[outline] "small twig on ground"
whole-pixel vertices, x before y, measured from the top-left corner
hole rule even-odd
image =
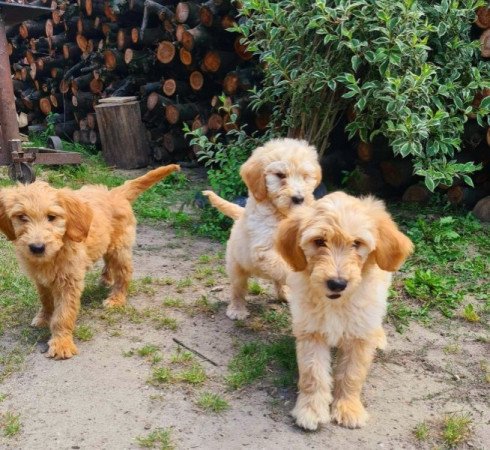
[[[179,340],[175,338],[173,338],[173,341],[182,347],[190,351],[201,358],[205,360],[213,365],[217,367],[218,365],[217,363],[205,356],[199,352],[191,348],[183,343]]]

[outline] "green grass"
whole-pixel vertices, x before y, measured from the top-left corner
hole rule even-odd
[[[148,383],[157,386],[171,382],[173,379],[173,375],[170,369],[166,367],[155,367],[152,371],[150,379],[149,378]]]
[[[146,436],[142,437],[137,437],[136,440],[139,446],[143,448],[157,448],[161,450],[172,450],[176,448],[172,441],[171,434],[170,430],[166,429],[158,428],[150,433]]]
[[[15,414],[11,412],[7,412],[0,416],[0,424],[3,431],[3,435],[6,437],[12,437],[18,434],[21,429],[20,414]]]
[[[73,333],[74,337],[82,341],[89,341],[93,338],[94,334],[93,330],[90,326],[86,325],[80,325],[75,328],[75,329]]]
[[[176,352],[172,355],[171,354],[170,362],[173,364],[183,364],[185,365],[190,363],[194,361],[194,356],[191,352],[184,350],[183,352],[179,347]]]
[[[414,430],[414,434],[417,440],[420,441],[426,441],[429,437],[430,429],[427,423],[426,422],[422,422],[417,425]]]
[[[400,332],[412,319],[430,323],[439,313],[448,318],[454,317],[457,313],[467,321],[479,322],[487,319],[490,312],[489,294],[490,290],[490,280],[482,274],[490,272],[490,229],[478,222],[472,215],[454,211],[449,215],[440,207],[414,210],[406,207],[393,209],[397,216],[397,220],[415,244],[415,252],[402,269],[404,274],[402,278],[396,278],[391,291],[388,317]],[[458,313],[466,303],[462,312]]]
[[[267,373],[267,368],[273,368],[274,382],[282,386],[293,386],[297,377],[297,370],[294,337],[287,336],[276,340],[272,342],[267,342],[253,341],[242,345],[237,354],[229,363],[229,372],[226,378],[228,386],[233,389],[238,389],[244,386],[252,383],[258,379],[263,378]]]
[[[260,295],[265,293],[266,291],[257,281],[253,280],[249,282],[248,289],[249,294],[254,295]]]
[[[198,363],[194,363],[190,368],[180,371],[176,376],[176,380],[189,384],[196,385],[204,383],[207,379],[207,376],[202,366]]]
[[[140,357],[146,357],[151,356],[158,352],[159,348],[154,345],[148,344],[138,349],[136,352]]]
[[[0,403],[1,403],[7,398],[7,394],[0,393]]]
[[[196,402],[199,407],[205,411],[209,411],[215,413],[220,413],[225,411],[229,409],[230,407],[229,403],[221,396],[218,394],[210,392],[203,392],[199,397]]]
[[[455,413],[445,417],[443,424],[442,434],[442,438],[445,444],[451,448],[463,443],[470,437],[472,420],[468,414],[459,414]]]
[[[282,310],[272,310],[274,309],[264,311],[260,316],[263,321],[274,331],[279,331],[287,329],[290,327],[290,315],[288,310],[285,308]]]
[[[185,306],[185,305],[184,301],[180,298],[170,297],[165,297],[163,300],[162,304],[164,307],[177,308],[181,308]]]

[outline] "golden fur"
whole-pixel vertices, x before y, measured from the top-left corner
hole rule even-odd
[[[228,275],[232,285],[232,298],[227,310],[227,316],[232,319],[243,319],[248,316],[245,300],[248,278],[253,275],[274,281],[278,297],[285,299],[285,280],[290,269],[274,248],[273,236],[279,222],[300,204],[309,204],[313,202],[313,191],[321,180],[321,171],[316,150],[305,141],[290,139],[275,139],[256,149],[251,156],[241,167],[240,173],[250,193],[245,208],[230,203],[209,191],[204,192],[216,208],[236,220],[227,244],[226,262]]]
[[[68,358],[78,353],[72,335],[80,303],[80,297],[83,289],[85,273],[94,262],[103,257],[105,264],[102,279],[112,290],[104,305],[110,307],[125,305],[127,290],[132,274],[132,247],[135,239],[136,221],[130,204],[138,195],[171,173],[179,169],[179,165],[170,165],[156,169],[137,179],[128,181],[122,186],[109,190],[103,186],[86,186],[79,190],[56,189],[43,182],[36,182],[30,185],[21,185],[0,190],[0,229],[14,244],[18,259],[27,273],[35,281],[42,307],[32,322],[33,326],[50,326],[51,334],[47,356],[58,359]]]
[[[368,418],[360,398],[361,390],[377,347],[383,349],[387,342],[382,326],[386,308],[386,300],[391,280],[391,273],[397,270],[414,249],[412,243],[398,228],[386,211],[382,202],[371,197],[359,199],[337,191],[322,198],[309,207],[302,208],[281,223],[277,233],[277,249],[294,270],[288,278],[289,295],[299,372],[299,395],[292,413],[298,425],[311,430],[332,419],[344,426],[352,428],[363,426]],[[331,373],[331,347],[338,347],[338,354],[333,380]]]

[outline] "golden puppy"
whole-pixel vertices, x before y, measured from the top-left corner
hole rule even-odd
[[[303,204],[313,203],[313,192],[321,180],[321,171],[316,150],[305,141],[290,139],[275,139],[256,149],[251,156],[241,167],[240,174],[250,192],[245,208],[226,201],[210,191],[204,191],[213,206],[235,220],[227,246],[226,260],[227,272],[232,284],[232,298],[227,310],[227,316],[231,319],[243,319],[248,316],[245,300],[248,278],[253,275],[274,281],[278,297],[285,298],[284,286],[290,269],[274,248],[273,236],[280,220],[288,216],[291,210]]]
[[[382,325],[386,310],[386,301],[391,280],[391,273],[397,270],[414,249],[411,241],[400,232],[381,202],[371,197],[359,199],[339,191],[326,196],[309,207],[305,207],[280,224],[277,234],[277,249],[294,270],[288,278],[289,296],[296,345],[299,374],[299,395],[292,413],[298,425],[311,431],[331,418],[340,424],[352,428],[364,426],[368,416],[360,400],[361,390],[377,347],[384,348],[386,340]],[[331,368],[331,347],[339,347],[333,381]]]
[[[103,257],[105,264],[102,278],[107,285],[112,286],[111,294],[103,303],[108,307],[125,305],[127,290],[132,274],[132,248],[135,238],[136,223],[131,204],[141,193],[171,173],[180,169],[178,165],[169,165],[151,171],[139,178],[125,182],[122,186],[109,190],[103,186],[87,186],[75,191],[67,189],[56,190],[44,182],[36,182],[30,185],[21,185],[0,190],[0,230],[14,243],[17,256],[25,271],[35,282],[41,302],[41,309],[33,320],[32,326],[49,326],[52,334],[47,355],[57,359],[69,358],[78,353],[72,335],[80,303],[80,298],[84,285],[85,272],[94,262]]]

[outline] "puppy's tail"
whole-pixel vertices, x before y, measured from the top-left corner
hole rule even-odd
[[[202,192],[209,200],[212,206],[217,209],[225,215],[235,220],[239,219],[243,214],[244,208],[240,206],[230,202],[220,197],[212,191],[207,190]]]
[[[132,202],[142,193],[158,182],[172,173],[176,171],[180,171],[180,166],[176,164],[172,164],[170,165],[166,165],[150,171],[141,177],[127,181],[122,185],[113,189],[111,192],[117,195],[121,195],[129,201]]]

